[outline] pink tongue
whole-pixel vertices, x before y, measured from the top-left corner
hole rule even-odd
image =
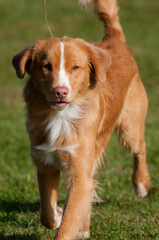
[[[54,106],[56,106],[58,108],[64,108],[69,104],[67,103],[63,102],[65,103],[55,103]]]

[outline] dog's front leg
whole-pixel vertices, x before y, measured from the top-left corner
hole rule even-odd
[[[92,197],[92,186],[91,179],[85,178],[85,182],[77,177],[70,190],[68,201],[64,214],[62,222],[58,233],[56,237],[54,238],[57,240],[73,240],[76,236],[77,235],[80,228],[90,208]]]
[[[61,225],[59,231],[54,239],[59,240],[73,240],[77,236],[80,229],[83,225],[84,221],[86,221],[87,218],[91,208],[91,204],[93,196],[93,188],[94,186],[92,178],[92,153],[87,153],[86,156],[88,157],[83,158],[81,158],[85,156],[80,156],[78,155],[79,158],[74,158],[70,160],[71,166],[69,171],[71,175],[71,182],[69,190],[68,198]],[[88,231],[87,237],[89,237],[89,233]]]
[[[60,226],[62,217],[62,209],[58,208],[57,207],[58,188],[59,184],[60,176],[60,171],[51,167],[46,167],[42,170],[40,169],[39,168],[37,172],[39,187],[40,194],[41,210],[41,223],[46,227],[50,229],[54,228],[58,228]]]

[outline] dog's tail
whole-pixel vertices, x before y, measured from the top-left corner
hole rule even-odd
[[[104,40],[105,40],[111,37],[117,37],[121,39],[121,40],[125,42],[125,37],[121,26],[119,21],[118,14],[118,8],[117,1],[115,0],[78,0],[78,3],[84,5],[91,3],[95,6],[95,9],[98,15],[100,20],[104,23],[105,29],[105,33]]]

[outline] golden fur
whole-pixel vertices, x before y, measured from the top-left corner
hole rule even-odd
[[[96,183],[93,179],[94,174],[97,168],[100,163],[100,159],[113,131],[116,130],[122,143],[125,147],[134,157],[134,164],[133,183],[138,197],[144,197],[148,192],[150,185],[150,179],[146,163],[146,150],[144,134],[144,124],[147,111],[148,102],[145,90],[139,76],[137,66],[129,48],[125,45],[125,37],[118,19],[118,8],[115,0],[94,0],[95,9],[100,19],[104,22],[105,28],[105,35],[102,42],[93,44],[88,43],[83,40],[64,37],[60,39],[56,38],[40,41],[27,47],[13,58],[13,65],[19,78],[23,78],[26,70],[29,75],[24,91],[24,99],[26,103],[27,115],[27,129],[30,138],[31,152],[34,163],[36,164],[40,194],[41,204],[41,223],[48,228],[55,228],[60,226],[59,230],[55,238],[57,240],[73,240],[77,236],[85,238],[89,237],[89,225],[91,209],[91,203],[93,199],[93,194]],[[59,74],[60,70],[65,81],[69,81],[69,96],[63,104],[68,106],[60,110],[55,108],[61,104],[55,95],[55,90],[59,83]],[[58,197],[57,193],[59,185],[61,170],[65,173],[68,192],[68,196],[63,214],[61,209],[56,206]],[[91,1],[87,0],[78,0],[84,4]],[[65,50],[62,54],[62,46]]]

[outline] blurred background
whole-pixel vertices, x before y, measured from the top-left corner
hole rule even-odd
[[[159,239],[159,132],[159,0],[135,0],[131,1],[123,0],[119,0],[120,12],[120,18],[126,37],[128,46],[132,48],[136,60],[138,64],[140,75],[146,88],[149,100],[149,110],[146,123],[146,132],[148,164],[152,180],[152,191],[150,195],[144,199],[140,200],[135,197],[131,181],[132,169],[133,164],[131,156],[121,148],[114,133],[107,151],[107,161],[100,171],[96,179],[99,181],[103,191],[98,191],[99,196],[103,199],[103,203],[94,205],[91,224],[91,240],[120,239]],[[27,134],[25,128],[25,108],[22,97],[22,92],[27,76],[22,80],[17,78],[11,63],[12,57],[27,45],[35,42],[40,39],[46,39],[50,37],[44,18],[44,13],[43,0],[0,0],[0,116],[0,240],[19,240],[27,239],[32,240],[49,239],[53,239],[55,232],[54,230],[48,230],[41,226],[39,222],[39,207],[40,209],[38,189],[36,178],[36,171],[29,155],[29,143]],[[77,6],[75,0],[47,0],[47,12],[48,20],[54,36],[59,37],[66,36],[82,38],[91,42],[102,40],[104,29],[91,7],[82,8]],[[59,197],[59,205],[63,206],[66,195],[66,193],[62,179],[61,183]]]

